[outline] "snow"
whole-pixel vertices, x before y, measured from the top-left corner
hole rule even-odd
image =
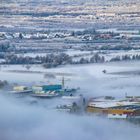
[[[110,63],[98,64],[76,65],[68,65],[64,67],[61,67],[49,69],[45,69],[39,65],[32,65],[28,74],[28,70],[24,67],[19,65],[13,65],[5,67],[6,66],[1,66],[1,69],[0,74],[1,80],[6,80],[11,83],[16,83],[26,85],[34,85],[42,83],[61,83],[62,77],[64,74],[65,78],[65,85],[69,87],[80,87],[81,90],[79,92],[85,96],[93,97],[102,95],[105,96],[111,95],[112,96],[119,96],[124,97],[127,92],[127,95],[139,95],[140,86],[139,82],[140,78],[139,72],[138,74],[133,74],[133,72],[136,71],[140,71],[140,70],[139,66],[140,62],[121,62],[119,63]],[[57,79],[45,78],[44,74],[46,73],[50,73],[55,75]],[[104,69],[108,72],[106,74],[102,72]],[[127,72],[131,72],[132,74],[127,74]],[[15,70],[19,70],[15,72],[11,72]],[[120,75],[119,72],[124,72]]]
[[[118,102],[114,101],[102,102],[98,102],[94,101],[96,102],[91,103],[93,102],[89,103],[89,107],[90,106],[96,107],[103,108],[115,107],[119,105],[119,106],[128,105],[133,105],[137,103],[135,102]]]
[[[21,56],[24,57],[22,56],[27,57],[28,56],[34,58],[37,56],[42,56],[42,57],[47,55],[49,53],[25,53],[21,54],[17,54],[17,56]]]
[[[71,56],[78,55],[80,55],[83,54],[81,55],[88,54],[90,53],[90,51],[83,51],[71,49],[71,50],[66,51],[65,53],[66,53]]]

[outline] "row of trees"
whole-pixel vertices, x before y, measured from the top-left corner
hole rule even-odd
[[[79,64],[96,63],[102,63],[106,62],[104,56],[100,56],[98,53],[94,54],[92,54],[92,57],[88,58],[83,56],[83,58],[81,55],[80,59],[76,60],[74,59],[75,57],[69,55],[64,53],[59,53],[61,54],[48,54],[45,56],[36,56],[35,58],[27,56],[26,57],[22,56],[18,56],[13,54],[5,56],[5,62],[2,63],[7,64],[41,64],[46,68],[56,67],[60,65],[73,64]],[[110,62],[119,61],[136,60],[140,60],[140,55],[131,55],[133,56],[128,55],[124,55],[122,56],[116,56],[111,59]]]
[[[82,64],[95,63],[104,63],[105,61],[105,60],[104,56],[100,56],[97,52],[96,54],[93,54],[93,56],[89,58],[87,58],[81,57],[80,60],[76,61],[73,61],[72,64]]]
[[[131,55],[133,56],[128,55],[124,55],[122,56],[118,56],[114,57],[110,60],[111,62],[116,61],[121,61],[134,60],[140,60],[140,55]]]
[[[48,54],[45,56],[36,56],[35,58],[27,56],[26,57],[22,56],[18,56],[13,54],[7,55],[5,58],[6,62],[4,63],[9,64],[44,64],[44,63],[49,65],[56,66],[68,63],[71,63],[72,62],[72,58],[68,55],[64,53],[60,53],[62,54]]]
[[[82,57],[79,60],[75,61],[74,61],[72,56],[68,56],[70,55],[63,53],[59,53],[61,54],[48,54],[45,56],[36,56],[35,58],[27,56],[26,57],[22,56],[19,56],[12,54],[5,56],[5,60],[7,60],[3,63],[6,64],[44,64],[42,65],[46,68],[57,67],[58,65],[73,64],[78,64],[95,63],[101,63],[105,62],[105,58],[104,57],[99,55],[98,53],[94,54],[93,55],[90,59]]]
[[[14,50],[15,48],[16,47],[8,42],[1,42],[0,45],[0,52],[9,52]]]

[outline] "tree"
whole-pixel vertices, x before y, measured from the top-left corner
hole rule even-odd
[[[19,39],[23,39],[23,37],[22,33],[19,33]]]
[[[31,66],[30,65],[26,65],[26,69],[29,70],[30,70]]]
[[[113,58],[112,57],[110,61],[112,62],[115,61],[120,61],[121,60],[120,56],[117,56]]]
[[[86,59],[82,57],[79,62],[81,64],[85,64],[90,62]]]
[[[90,59],[90,63],[95,63],[95,56],[92,56]]]

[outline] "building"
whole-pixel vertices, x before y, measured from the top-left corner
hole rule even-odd
[[[34,93],[47,93],[49,91],[53,91],[58,92],[62,90],[62,85],[56,84],[54,85],[45,85],[37,86],[33,86],[32,89]]]

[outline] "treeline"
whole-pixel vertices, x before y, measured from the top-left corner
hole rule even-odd
[[[102,46],[102,48],[101,46],[99,50],[132,50],[132,49],[136,50],[140,49],[139,47],[137,48],[132,47],[134,46]],[[98,49],[98,48],[97,47],[97,49]]]
[[[15,48],[15,46],[14,46],[8,42],[1,42],[0,45],[0,52],[4,52],[2,53],[13,51]],[[4,58],[4,54],[1,54],[1,58],[3,56]]]
[[[84,55],[79,57],[69,56],[70,55],[63,53],[59,53],[61,54],[48,54],[45,56],[38,56],[34,57],[26,56],[20,56],[13,54],[6,55],[4,59],[5,59],[5,61],[0,63],[3,64],[24,64],[22,65],[31,64],[40,64],[44,66],[42,67],[49,68],[56,67],[60,65],[73,64],[80,64],[97,63],[102,63],[106,62],[105,57],[101,55],[98,54],[100,53],[90,54],[93,56],[84,56]],[[140,60],[140,55],[136,54],[138,55],[125,55],[119,56],[119,55],[114,57],[109,60],[110,62],[121,61],[138,60]]]
[[[58,55],[52,54],[48,54],[45,56],[37,56],[34,58],[35,57],[25,56],[20,56],[13,54],[7,55],[5,59],[6,60],[5,63],[8,64],[44,64],[42,63],[57,65],[55,66],[60,65],[67,63],[71,63],[71,61],[72,61],[70,56],[64,53],[60,53],[62,54],[56,54]]]
[[[79,60],[75,61],[72,56],[68,56],[70,55],[63,53],[59,53],[61,54],[48,54],[45,56],[38,56],[34,57],[24,56],[19,56],[14,54],[10,54],[5,57],[5,62],[2,63],[5,64],[42,64],[43,66],[43,67],[47,68],[56,67],[60,65],[73,64],[79,64],[96,63],[101,63],[105,62],[105,58],[104,57],[99,55],[98,53],[94,54],[93,55],[93,56],[89,58],[82,57],[81,56]]]
[[[131,55],[133,56],[128,55],[116,56],[111,59],[110,62],[118,61],[122,61],[135,60],[140,60],[140,55],[136,54],[137,55]]]
[[[82,64],[95,63],[104,63],[105,61],[105,60],[104,56],[100,56],[97,52],[96,54],[92,54],[94,55],[88,59],[88,58],[81,57],[79,61],[73,61],[72,64]]]

